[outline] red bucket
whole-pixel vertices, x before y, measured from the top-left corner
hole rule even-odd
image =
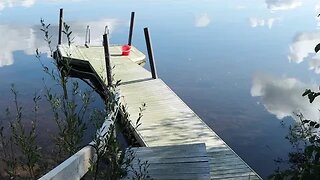
[[[131,46],[127,45],[123,45],[122,48],[122,55],[124,56],[128,56],[130,54]]]

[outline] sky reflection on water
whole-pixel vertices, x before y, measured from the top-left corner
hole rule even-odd
[[[47,23],[52,23],[51,28],[56,40],[58,9],[64,7],[66,20],[73,30],[76,43],[84,44],[85,27],[90,24],[92,44],[101,44],[101,38],[105,24],[111,27],[111,43],[124,44],[127,40],[130,11],[136,11],[136,23],[133,44],[145,52],[142,28],[148,26],[151,32],[159,76],[212,128],[248,163],[260,174],[265,177],[277,167],[272,161],[278,157],[285,157],[290,150],[290,145],[284,138],[288,130],[281,127],[279,119],[292,124],[293,111],[303,112],[306,117],[319,119],[318,107],[320,102],[316,101],[312,104],[300,96],[305,88],[316,88],[319,83],[318,76],[320,72],[320,57],[314,54],[314,47],[320,40],[319,21],[316,17],[320,10],[320,3],[314,0],[257,0],[227,0],[222,2],[217,0],[155,1],[144,0],[132,2],[75,0],[64,1],[50,0],[5,0],[0,2],[0,32],[2,40],[0,44],[0,79],[1,87],[0,108],[7,105],[9,94],[8,90],[11,83],[16,83],[23,93],[25,102],[32,95],[33,91],[42,87],[41,80],[44,75],[40,70],[40,66],[34,59],[35,48],[40,48],[43,53],[47,51],[39,25],[40,18],[44,18]]]

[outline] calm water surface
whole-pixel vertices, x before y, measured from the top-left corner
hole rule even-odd
[[[320,70],[320,58],[313,53],[314,46],[320,41],[319,22],[316,17],[320,10],[320,3],[314,0],[240,0],[228,0],[224,1],[210,0],[197,1],[193,0],[150,1],[144,0],[133,3],[117,1],[62,0],[58,2],[54,0],[0,0],[0,108],[4,109],[12,99],[9,91],[11,83],[15,83],[21,94],[22,104],[29,106],[34,91],[40,91],[43,86],[42,80],[45,76],[34,56],[35,49],[39,48],[46,53],[45,44],[38,24],[41,17],[51,24],[53,34],[56,34],[59,7],[63,7],[65,11],[65,19],[73,29],[76,43],[83,44],[86,24],[91,26],[92,44],[101,44],[101,38],[105,24],[111,27],[111,43],[124,44],[127,40],[130,11],[136,11],[136,23],[133,44],[145,52],[145,47],[142,28],[148,26],[151,32],[159,76],[214,130],[254,169],[263,177],[269,176],[277,166],[273,160],[279,157],[285,158],[292,147],[285,139],[288,129],[281,127],[281,120],[288,124],[293,122],[293,112],[302,112],[308,118],[319,119],[319,113],[317,109],[320,105],[320,101],[310,104],[301,95],[305,88],[317,87]],[[43,118],[40,125],[50,133],[52,124]],[[0,118],[4,118],[2,112]]]

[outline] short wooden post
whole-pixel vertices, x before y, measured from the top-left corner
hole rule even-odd
[[[112,77],[111,66],[110,59],[109,44],[109,40],[108,36],[109,32],[108,28],[106,26],[106,31],[104,35],[103,36],[103,42],[105,58],[106,66],[106,70],[107,76],[108,86],[112,86]]]
[[[155,62],[153,54],[152,43],[151,44],[151,39],[148,28],[144,28],[144,32],[146,43],[148,55],[150,65],[152,76],[153,79],[157,79],[158,78]]]
[[[90,27],[91,26],[87,25],[86,33],[85,42],[85,46],[88,48],[90,44],[91,38],[91,33],[90,35],[91,31],[90,33]]]
[[[62,30],[63,24],[62,26],[63,20],[63,8],[60,9],[59,24],[59,30],[58,41],[58,45],[60,45],[62,41]]]
[[[131,12],[131,14],[130,27],[129,32],[128,45],[131,46],[132,44],[132,40],[133,32],[134,24],[135,12]]]

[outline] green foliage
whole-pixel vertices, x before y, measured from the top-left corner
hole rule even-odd
[[[80,91],[78,82],[74,81],[70,81],[67,75],[70,69],[67,62],[64,63],[65,67],[61,69],[57,60],[51,59],[54,66],[51,70],[41,60],[41,53],[37,48],[36,56],[42,67],[44,72],[62,89],[63,93],[59,93],[59,91],[55,91],[44,83],[44,88],[45,92],[44,97],[50,104],[53,115],[53,119],[56,123],[58,128],[58,134],[53,138],[56,144],[59,157],[55,156],[53,159],[60,162],[80,149],[87,126],[85,122],[86,115],[89,110],[89,106],[93,102],[92,91]],[[0,123],[0,160],[4,163],[6,175],[4,178],[12,179],[19,178],[35,179],[47,171],[48,163],[42,160],[41,149],[37,144],[37,122],[39,107],[39,102],[42,96],[35,93],[33,100],[34,104],[30,130],[25,125],[23,114],[23,109],[18,100],[18,91],[12,86],[11,91],[14,96],[14,114],[13,119],[10,123],[11,128],[6,130],[4,125]],[[49,33],[50,24],[47,26],[41,18],[41,29],[44,33],[44,38],[48,45],[52,57],[53,51],[51,44],[51,37]],[[10,119],[11,113],[8,107],[6,111],[8,121]],[[72,34],[68,33],[68,39]],[[72,82],[72,84],[68,86],[68,82]],[[28,174],[26,177],[25,170]],[[70,92],[70,98],[68,94]]]
[[[121,133],[126,135],[128,137],[129,133],[132,137],[133,135],[127,131],[131,130],[131,126],[128,113],[125,113],[124,119],[116,118],[119,110],[124,107],[120,103],[120,97],[119,90],[116,88],[117,84],[107,88],[109,89],[106,92],[106,97],[108,97],[108,101],[106,101],[106,109],[107,113],[103,122],[97,122],[96,124],[97,132],[93,139],[93,141],[90,145],[95,149],[96,159],[91,159],[91,167],[87,179],[105,179],[109,180],[118,179],[122,179],[126,177],[128,173],[133,173],[133,177],[137,177],[137,179],[149,179],[147,171],[149,166],[147,161],[142,163],[139,159],[139,171],[136,171],[133,167],[132,163],[135,158],[135,154],[130,147],[126,149],[122,149],[118,141],[117,135]],[[136,128],[142,123],[140,122],[142,115],[143,111],[146,105],[144,103],[140,109],[139,117],[134,128]]]
[[[314,48],[316,49],[314,49],[316,53],[320,50],[320,44],[319,44]]]
[[[49,103],[50,103],[54,121],[55,121],[58,127],[58,135],[55,139],[55,143],[60,151],[61,159],[67,155],[71,155],[78,151],[86,130],[87,129],[87,125],[84,118],[86,114],[89,109],[89,105],[93,102],[92,96],[92,92],[88,91],[83,93],[80,92],[78,83],[73,81],[71,95],[70,99],[66,99],[65,97],[55,93],[53,93],[51,89],[45,86],[45,90],[46,92],[45,96]],[[80,102],[76,102],[80,100]]]
[[[18,147],[21,153],[20,162],[23,168],[27,169],[28,172],[31,179],[37,179],[36,170],[36,165],[39,165],[40,159],[41,157],[40,152],[40,148],[36,143],[36,136],[37,138],[36,129],[37,119],[38,107],[39,109],[38,103],[41,98],[36,93],[34,96],[33,100],[34,104],[34,108],[33,110],[34,114],[34,118],[31,122],[31,129],[28,133],[22,122],[22,108],[23,107],[19,106],[18,99],[18,90],[17,92],[12,84],[12,86],[11,90],[14,95],[14,103],[16,112],[16,116],[15,121],[11,122],[11,128],[15,145]]]
[[[131,178],[127,178],[129,179],[136,180],[142,180],[151,179],[149,175],[148,174],[148,169],[150,165],[148,162],[149,161],[142,161],[139,159],[137,159],[138,163],[137,162],[138,166],[138,170],[136,170],[136,169],[131,163],[130,168],[132,169],[129,169],[128,173],[132,173],[133,174]]]
[[[141,119],[143,116],[143,111],[145,111],[147,105],[145,104],[147,103],[142,103],[140,107],[139,108],[139,112],[137,120],[134,122],[133,123],[130,119],[130,115],[127,110],[127,105],[125,104],[121,105],[121,112],[123,112],[121,119],[118,123],[121,124],[118,126],[122,129],[121,130],[129,143],[133,145],[137,145],[138,147],[138,142],[137,144],[134,134],[131,132],[134,132],[141,124]]]
[[[304,93],[301,95],[304,96],[308,95],[309,102],[312,103],[315,99],[316,97],[320,95],[320,92],[314,92],[309,89],[306,89]]]
[[[319,162],[320,154],[320,147],[319,126],[319,122],[309,120],[304,118],[303,114],[297,114],[299,122],[289,127],[289,134],[287,138],[291,143],[296,151],[288,153],[288,160],[283,160],[281,159],[276,162],[281,163],[288,163],[291,168],[283,170],[277,169],[268,179],[320,179],[320,160]]]
[[[41,29],[40,30],[44,32],[44,39],[45,41],[48,45],[50,51],[50,55],[52,58],[53,54],[52,42],[51,38],[52,40],[52,35],[49,35],[49,30],[50,24],[47,25],[43,19],[40,20],[41,25]]]
[[[87,128],[87,125],[84,119],[89,109],[90,104],[93,102],[92,90],[83,92],[79,89],[79,85],[77,81],[71,81],[71,86],[68,87],[68,81],[70,82],[68,75],[71,69],[69,59],[65,61],[58,61],[58,59],[52,59],[55,66],[52,70],[46,66],[42,62],[40,53],[38,49],[36,52],[36,56],[38,60],[42,66],[44,72],[49,75],[54,82],[63,90],[63,95],[56,93],[50,88],[46,85],[44,86],[46,99],[50,103],[54,121],[55,121],[58,127],[58,136],[55,137],[55,142],[59,150],[60,159],[64,159],[67,155],[71,155],[78,151],[81,146],[85,132]],[[53,37],[49,35],[49,28],[50,24],[46,25],[43,20],[41,20],[42,28],[41,30],[44,32],[45,39],[52,54],[53,54],[51,46],[51,37]],[[63,32],[66,36],[68,40],[68,44],[71,45],[72,41],[72,31],[70,31],[70,26],[64,23],[64,28]],[[68,88],[71,90],[68,93]]]
[[[66,23],[64,21],[63,26],[64,28],[62,32],[63,32],[67,39],[67,40],[69,47],[72,43],[73,45],[74,37],[70,36],[72,35],[72,31],[70,30],[70,26]]]
[[[0,159],[4,164],[6,166],[4,169],[4,170],[8,177],[8,179],[14,179],[18,176],[17,175],[16,169],[18,165],[18,160],[17,160],[14,146],[13,139],[12,135],[10,133],[9,137],[5,135],[6,131],[2,121],[0,119]],[[9,119],[10,113],[8,107],[6,110],[6,115],[7,119]]]
[[[33,99],[34,106],[33,107],[33,111],[34,115],[30,122],[32,127],[28,130],[23,123],[23,108],[19,104],[18,97],[19,93],[12,84],[11,91],[14,97],[13,99],[14,107],[14,116],[11,116],[11,112],[9,108],[6,109],[6,114],[7,120],[10,120],[10,128],[5,133],[5,129],[2,123],[0,125],[0,144],[1,160],[5,165],[6,178],[10,179],[14,179],[20,177],[21,172],[26,171],[28,179],[37,179],[39,176],[39,171],[41,171],[41,167],[45,167],[43,162],[41,160],[41,148],[37,145],[36,141],[37,137],[37,120],[38,116],[39,104],[38,104],[41,99],[39,95],[35,93]]]

